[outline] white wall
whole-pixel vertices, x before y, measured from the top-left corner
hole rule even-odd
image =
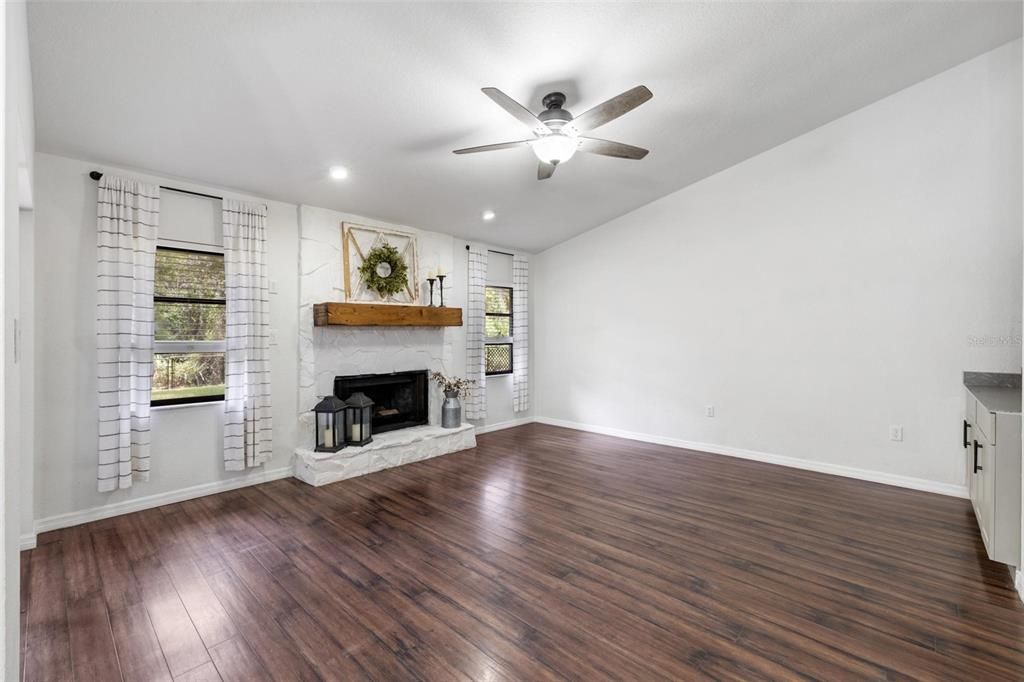
[[[24,1],[16,0],[5,3],[0,18],[0,35],[4,36],[0,68],[3,97],[0,130],[0,155],[4,159],[0,175],[0,213],[3,219],[0,234],[0,262],[2,289],[0,300],[2,338],[0,342],[0,405],[0,440],[4,449],[0,461],[0,527],[2,534],[0,553],[0,589],[1,612],[0,673],[4,679],[17,679],[19,661],[20,570],[18,549],[23,510],[32,506],[31,493],[22,489],[32,478],[24,472],[31,457],[31,439],[24,439],[22,417],[27,411],[22,404],[23,369],[15,352],[13,340],[19,319],[31,311],[23,308],[20,264],[22,231],[31,229],[33,194],[32,152],[34,148],[34,122],[26,11]]]
[[[222,456],[222,403],[155,409],[152,424],[152,469],[150,482],[138,482],[130,489],[103,494],[96,491],[95,302],[95,217],[96,183],[87,176],[90,170],[127,174],[159,184],[268,204],[268,272],[278,291],[270,297],[271,325],[277,342],[272,348],[274,456],[261,470],[271,472],[289,465],[296,442],[297,383],[298,215],[296,206],[247,196],[225,190],[40,153],[36,157],[36,354],[47,361],[36,363],[36,517],[44,529],[62,524],[61,516],[162,495],[175,495],[192,487],[214,485],[224,481],[257,481],[261,473],[224,472]],[[202,240],[202,233],[188,232],[193,225],[186,219],[174,219],[187,213],[190,200],[167,192],[168,228],[160,236]],[[198,212],[195,224],[199,224],[202,211],[210,209],[199,200],[191,206]]]
[[[724,449],[741,449],[935,483],[955,489],[964,482],[963,453],[958,441],[963,370],[1021,371],[1021,41],[1014,42],[945,72],[544,252],[534,262],[538,274],[535,334],[538,416]],[[904,425],[904,442],[889,441],[888,426]],[[715,405],[716,417],[704,417],[706,405]]]
[[[34,211],[21,210],[20,215],[18,266],[19,311],[17,329],[17,363],[20,387],[18,400],[11,401],[18,412],[18,449],[20,490],[20,533],[22,545],[34,542],[35,497],[34,490],[35,412],[33,408],[35,399],[35,388],[33,380],[35,368],[34,330],[35,322],[35,288],[32,284],[35,276],[35,240]]]

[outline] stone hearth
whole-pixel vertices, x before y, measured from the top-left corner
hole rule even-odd
[[[349,446],[336,453],[321,452],[300,448],[295,451],[294,466],[294,476],[307,483],[316,486],[363,475],[384,469],[476,447],[475,427],[465,423],[456,429],[446,429],[432,425],[418,426],[374,435],[371,443],[363,447]]]

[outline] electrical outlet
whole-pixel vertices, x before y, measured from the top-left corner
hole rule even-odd
[[[903,442],[903,429],[902,425],[891,425],[889,428],[889,437],[891,441],[899,442]]]
[[[711,418],[715,417],[715,407],[712,405],[707,405],[705,409],[705,416]]]

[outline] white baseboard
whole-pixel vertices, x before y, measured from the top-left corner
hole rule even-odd
[[[939,482],[834,464],[756,451],[653,435],[544,417],[535,417],[534,422],[651,443],[751,460],[890,485],[905,488],[962,498],[969,498],[967,486]]]
[[[270,481],[290,477],[294,473],[291,464],[287,466],[253,473],[224,480],[201,484],[177,490],[136,498],[115,503],[40,519],[35,522],[36,533],[41,533],[161,506]],[[32,547],[25,547],[28,536],[22,536],[23,550]],[[35,547],[35,535],[31,535],[31,546]]]
[[[1020,569],[1016,569],[1014,576],[1014,584],[1016,589],[1018,593],[1019,598],[1024,602],[1024,572]]]
[[[526,417],[476,427],[476,433],[481,434],[507,429],[535,422],[560,427],[697,451],[734,457],[879,483],[962,498],[968,498],[967,486],[950,484],[780,455],[648,434],[545,417]],[[233,478],[204,484],[40,519],[35,524],[37,533],[68,527],[204,496],[292,476],[294,468],[290,465]],[[20,536],[21,550],[35,548],[36,534],[31,533]],[[1015,575],[1015,585],[1024,600],[1024,577],[1019,569]]]
[[[476,426],[476,434],[483,434],[515,427],[531,423],[536,420],[532,417],[525,417],[523,418],[514,419],[481,426]]]

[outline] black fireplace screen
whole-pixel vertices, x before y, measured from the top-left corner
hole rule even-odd
[[[428,423],[429,387],[427,370],[408,371],[386,374],[369,374],[349,376],[336,376],[334,383],[334,394],[344,401],[354,392],[362,392],[374,401],[372,424],[373,432],[380,433]]]

